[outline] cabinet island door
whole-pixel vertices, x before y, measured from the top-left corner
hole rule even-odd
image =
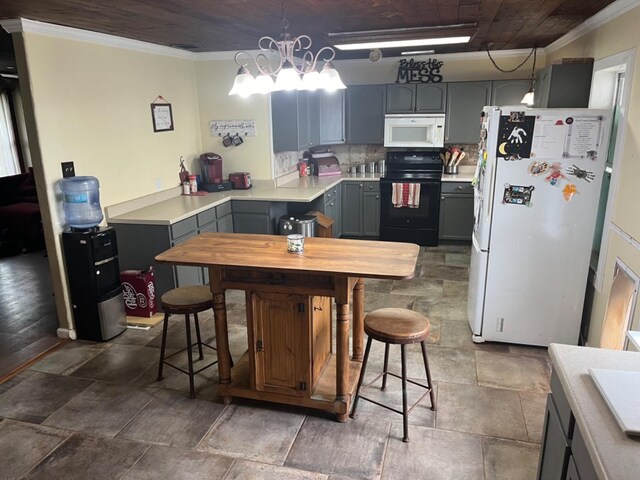
[[[309,297],[295,295],[260,292],[253,292],[251,300],[251,318],[254,345],[250,346],[254,357],[254,377],[256,390],[296,396],[308,396],[311,364],[309,356],[310,333],[309,328]]]

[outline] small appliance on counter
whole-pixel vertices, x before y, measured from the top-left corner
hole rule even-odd
[[[311,162],[313,166],[312,170],[314,175],[319,176],[323,176],[340,175],[341,173],[340,167],[338,159],[334,156],[327,156],[329,157],[316,158],[312,157]]]
[[[318,223],[317,217],[313,215],[301,215],[297,216],[283,215],[279,220],[279,235],[300,234],[306,237],[312,237],[316,236],[316,227]]]
[[[200,158],[202,173],[202,182],[199,186],[200,189],[209,192],[213,192],[231,189],[231,185],[228,181],[223,181],[223,176],[222,157],[215,153],[205,153],[200,156]]]
[[[250,175],[248,172],[234,172],[229,175],[229,181],[233,189],[249,189],[252,185]]]

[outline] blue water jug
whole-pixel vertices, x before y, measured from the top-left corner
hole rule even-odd
[[[67,225],[75,229],[89,229],[98,226],[103,219],[103,215],[99,198],[99,182],[97,178],[92,176],[77,176],[63,179],[60,185],[63,196],[63,204],[65,215]]]

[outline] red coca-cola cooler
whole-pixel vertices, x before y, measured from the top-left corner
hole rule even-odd
[[[125,307],[126,314],[130,316],[146,317],[148,318],[157,313],[157,307],[153,267],[149,267],[147,271],[141,270],[126,270],[120,272],[120,278],[122,286],[122,291]]]

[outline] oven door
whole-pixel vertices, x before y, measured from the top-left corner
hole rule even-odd
[[[439,222],[439,210],[441,185],[439,181],[420,180],[419,182],[408,179],[396,181],[399,183],[420,183],[420,198],[418,208],[412,208],[407,207],[395,208],[392,202],[392,188],[393,180],[384,178],[380,180],[381,200],[380,212],[381,210],[380,223],[381,227],[410,228],[426,228],[437,229]]]

